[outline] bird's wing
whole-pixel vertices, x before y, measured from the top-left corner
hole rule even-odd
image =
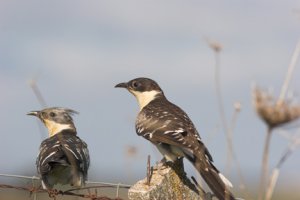
[[[154,143],[163,143],[172,145],[180,147],[186,150],[186,153],[193,154],[197,152],[204,153],[209,160],[212,161],[212,157],[203,143],[196,129],[191,121],[185,112],[175,105],[169,102],[157,102],[153,102],[148,104],[139,114],[136,123],[136,130],[138,135],[142,136],[147,139]]]
[[[62,149],[67,156],[70,164],[76,164],[77,166],[85,175],[86,176],[90,163],[89,150],[88,152],[87,144],[82,140],[78,137],[74,135],[71,135],[64,140],[62,144]]]
[[[51,163],[59,163],[62,165],[66,165],[67,163],[63,158],[63,153],[61,150],[60,144],[59,140],[54,139],[56,138],[50,137],[52,138],[48,138],[43,141],[40,146],[40,150],[36,161],[38,173],[42,175],[45,174],[46,174],[51,171],[52,165],[51,167]]]
[[[89,154],[86,143],[74,134],[65,133],[63,134],[58,134],[52,137],[45,139],[42,143],[40,147],[40,151],[37,160],[37,164],[38,172],[43,175],[48,173],[51,169],[53,165],[73,165],[80,169],[84,174],[87,174],[87,170],[89,166]]]

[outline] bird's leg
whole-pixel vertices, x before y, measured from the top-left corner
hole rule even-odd
[[[169,167],[171,165],[169,164],[173,162],[171,161],[167,161],[167,160],[164,156],[163,159],[161,161],[157,162],[157,163],[154,167],[153,165],[153,170],[156,170],[159,175],[164,176],[164,173],[161,171]]]
[[[177,158],[174,162],[169,163],[169,167],[170,167],[180,176],[186,176],[186,174],[184,170],[183,157],[181,157]]]
[[[153,170],[166,169],[164,168],[168,167],[168,161],[164,158],[162,158],[162,160],[158,162],[157,161],[155,166],[153,166]]]

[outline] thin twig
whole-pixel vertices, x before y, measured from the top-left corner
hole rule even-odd
[[[35,79],[31,79],[29,82],[29,84],[38,100],[38,101],[42,107],[43,108],[47,106],[45,99],[44,99],[42,94],[39,89],[36,83],[36,80]]]
[[[240,181],[240,189],[243,190],[244,194],[244,196],[247,196],[247,199],[252,199],[251,195],[250,197],[250,192],[247,190],[246,185],[245,179],[242,172],[241,167],[236,154],[233,147],[233,135],[237,120],[239,114],[241,109],[241,104],[238,102],[237,101],[234,105],[234,111],[231,121],[229,132],[228,131],[229,135],[230,143],[232,147],[232,152],[231,156],[233,161],[234,162],[237,169],[237,173]],[[231,169],[230,162],[231,164],[230,159],[227,164],[226,169],[227,174],[231,173],[230,172],[230,167]]]
[[[146,183],[149,187],[150,185],[151,178],[151,174],[150,159],[151,159],[150,155],[148,155],[147,160],[147,181]]]
[[[293,72],[295,68],[300,52],[300,40],[299,40],[293,53],[288,69],[286,76],[286,77],[282,86],[279,98],[278,97],[277,105],[281,105],[284,101],[285,96],[287,92],[289,84],[293,74]]]
[[[231,154],[230,151],[227,151],[227,159],[228,159],[226,163],[226,171],[225,169],[226,174],[230,174],[231,164],[231,159],[236,160],[237,160],[233,147],[233,133],[235,128],[238,115],[240,113],[241,107],[240,103],[235,103],[234,106],[234,110],[233,115],[231,121],[231,125],[229,129],[228,130],[228,137],[229,143],[231,147]]]
[[[215,42],[210,42],[209,44],[214,51],[215,57],[215,86],[217,98],[217,100],[221,121],[225,135],[227,143],[227,145],[226,152],[227,150],[226,157],[226,166],[231,166],[227,163],[230,163],[232,159],[233,147],[232,141],[231,137],[232,135],[229,130],[226,118],[225,107],[224,109],[223,98],[221,89],[220,76],[220,53],[222,48],[220,44]],[[230,171],[230,169],[227,170]]]
[[[272,172],[270,180],[268,184],[268,186],[266,192],[265,200],[271,200],[274,190],[276,184],[279,176],[281,166],[282,166],[289,156],[293,153],[296,148],[300,146],[300,138],[292,138],[292,140],[290,144],[278,162],[276,166]]]
[[[266,178],[268,177],[269,159],[269,151],[270,143],[272,132],[272,128],[268,127],[266,135],[265,143],[264,147],[262,163],[261,172],[259,188],[259,194],[258,199],[261,200],[262,200],[265,192],[266,182]]]
[[[277,182],[280,170],[277,168],[275,168],[272,172],[269,184],[267,189],[266,192],[265,200],[270,200],[272,197],[276,183]]]
[[[29,82],[29,84],[33,91],[41,107],[43,108],[47,107],[47,105],[45,99],[42,94],[38,87],[37,82],[35,78],[32,78]],[[38,124],[39,132],[40,132],[41,140],[43,140],[44,136],[44,130],[39,122],[38,121],[40,120],[37,120]]]

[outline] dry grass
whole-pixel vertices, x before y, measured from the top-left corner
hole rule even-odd
[[[292,77],[300,52],[300,40],[297,44],[292,56],[290,64],[288,68],[286,76],[282,86],[280,94],[278,98],[276,98],[270,93],[257,87],[254,88],[253,93],[253,100],[255,109],[259,117],[264,121],[267,126],[267,130],[264,148],[262,162],[261,174],[259,188],[259,193],[258,200],[264,199],[268,200],[272,198],[273,191],[279,175],[279,169],[286,159],[285,159],[289,154],[283,156],[284,159],[280,159],[279,164],[273,171],[270,177],[268,175],[269,166],[268,162],[269,158],[269,151],[272,132],[274,128],[278,128],[297,119],[299,119],[300,115],[300,105],[294,103],[293,99],[287,99],[286,95],[290,81]],[[266,183],[270,184],[266,190]],[[286,151],[289,153],[292,151]]]

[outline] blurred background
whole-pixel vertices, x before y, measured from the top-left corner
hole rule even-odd
[[[275,96],[279,94],[285,75],[300,34],[300,2],[295,0],[279,1],[198,1],[194,0],[188,1],[141,1],[137,0],[117,1],[104,0],[100,1],[46,1],[30,0],[26,1],[0,0],[0,128],[0,173],[31,176],[36,175],[35,161],[41,141],[47,137],[47,132],[38,120],[32,117],[26,116],[27,112],[42,108],[32,88],[32,84],[39,89],[48,106],[57,106],[71,108],[81,113],[74,117],[79,136],[88,143],[91,156],[90,180],[131,184],[145,177],[147,155],[152,155],[151,165],[162,158],[150,143],[135,134],[134,120],[138,112],[138,105],[133,96],[126,91],[113,88],[117,83],[128,81],[137,77],[148,77],[157,81],[163,89],[168,99],[183,108],[193,121],[214,159],[215,165],[223,172],[226,167],[226,138],[221,123],[215,86],[215,54],[209,43],[219,44],[223,47],[220,56],[220,80],[226,117],[229,124],[235,111],[234,104],[240,102],[241,110],[237,116],[233,133],[233,144],[245,181],[246,186],[255,196],[259,181],[261,163],[266,126],[258,117],[252,103],[251,84],[255,83],[266,88],[271,88]],[[275,191],[275,196],[295,192],[300,183],[300,151],[296,150],[283,165]],[[292,135],[300,132],[295,126],[275,131],[272,137],[270,152],[270,169],[274,168],[289,143],[279,132],[286,132]],[[300,67],[296,66],[289,88],[299,100]],[[233,163],[232,170],[223,173],[236,185],[235,190],[239,191],[239,176]],[[186,169],[189,174],[196,176],[194,168],[186,162]],[[0,183],[10,183],[13,179],[0,177]],[[299,190],[298,195],[294,199],[300,199]]]

